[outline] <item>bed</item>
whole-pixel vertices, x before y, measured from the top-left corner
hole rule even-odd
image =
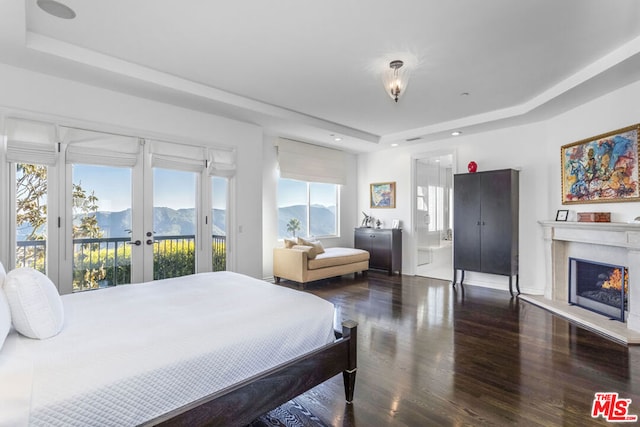
[[[350,403],[353,398],[356,368],[356,323],[351,321],[343,322],[341,333],[334,330],[334,308],[332,304],[315,296],[230,272],[216,272],[61,296],[64,324],[58,335],[45,339],[27,338],[11,328],[0,351],[0,425],[83,425],[245,425],[258,416],[339,373],[343,372],[346,400]]]

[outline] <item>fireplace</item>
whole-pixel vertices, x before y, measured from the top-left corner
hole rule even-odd
[[[573,304],[610,317],[621,322],[625,322],[625,311],[627,307],[628,277],[628,271],[627,267],[569,257],[569,303]]]
[[[640,344],[640,223],[590,223],[554,221],[541,221],[544,240],[544,261],[546,268],[544,295],[528,295],[526,292],[519,297],[569,319],[582,326],[626,344]],[[628,301],[623,322],[610,320],[609,317],[620,318],[621,308],[614,308],[615,312],[604,316],[590,309],[586,309],[574,304],[569,303],[569,257],[581,260],[591,260],[616,266],[626,266],[628,274],[627,291],[624,298]]]

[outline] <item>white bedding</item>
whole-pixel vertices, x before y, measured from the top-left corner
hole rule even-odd
[[[231,272],[199,274],[185,277],[62,296],[65,313],[65,323],[61,334],[46,340],[29,339],[11,331],[0,353],[0,425],[69,426],[136,425],[333,341],[334,308],[332,304],[312,295],[281,287]]]

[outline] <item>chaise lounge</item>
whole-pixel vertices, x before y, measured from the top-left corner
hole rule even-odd
[[[316,254],[314,246],[296,245],[289,248],[274,248],[273,255],[273,269],[275,282],[279,283],[282,278],[304,284],[308,282],[339,276],[352,273],[365,272],[369,269],[369,253],[364,250],[340,247],[321,249],[322,253]]]

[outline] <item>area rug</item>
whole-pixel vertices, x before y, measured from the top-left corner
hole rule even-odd
[[[248,425],[248,427],[329,427],[308,410],[298,403],[292,400],[263,415]]]

